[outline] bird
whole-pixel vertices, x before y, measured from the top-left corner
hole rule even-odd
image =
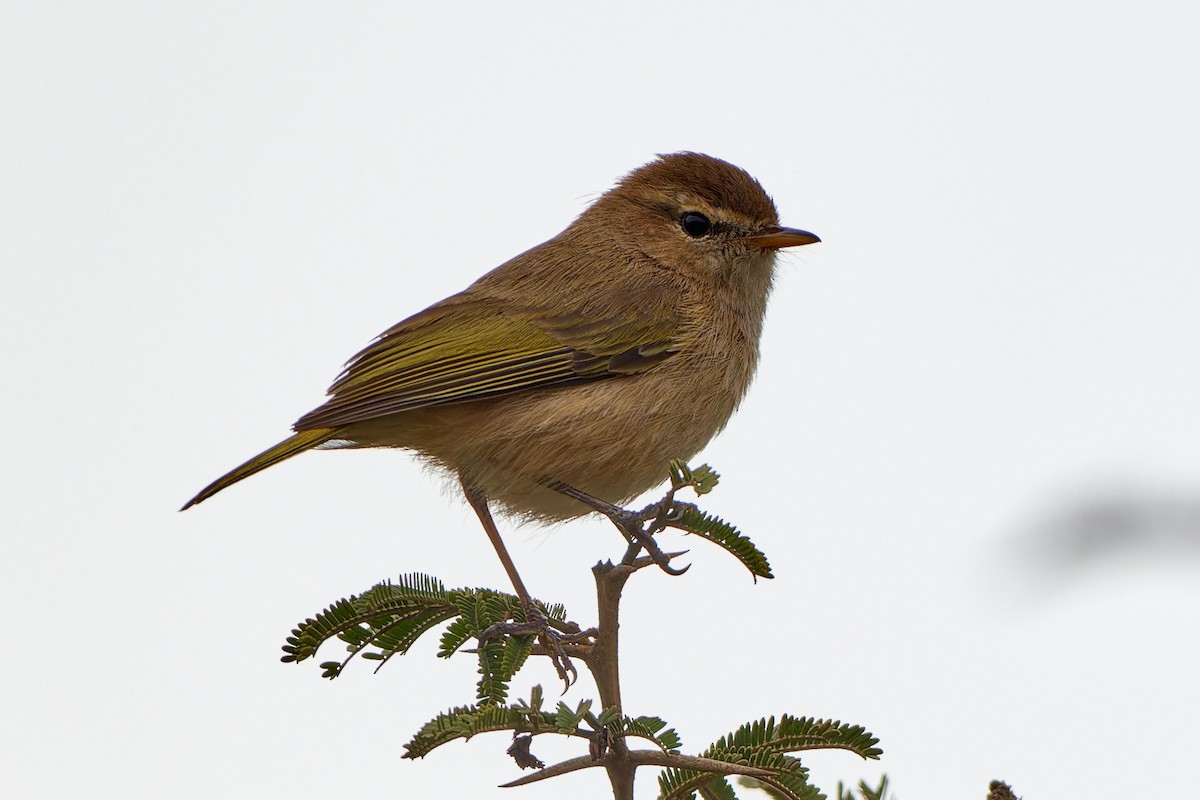
[[[407,449],[436,469],[457,477],[527,610],[533,603],[500,537],[491,509],[521,521],[556,523],[622,504],[663,482],[669,460],[692,458],[725,426],[747,392],[759,360],[759,345],[779,249],[820,242],[812,232],[781,226],[774,202],[755,178],[731,163],[698,152],[662,154],[622,177],[558,235],[493,269],[463,290],[390,327],[349,360],[328,391],[328,401],[298,419],[291,436],[210,483],[183,506],[188,509],[245,478],[307,450],[378,447]]]

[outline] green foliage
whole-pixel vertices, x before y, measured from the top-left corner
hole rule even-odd
[[[534,686],[528,699],[506,704],[511,679],[535,652],[545,656],[553,650],[548,638],[538,643],[517,596],[488,589],[448,589],[434,577],[414,573],[377,584],[362,594],[339,600],[295,627],[283,650],[285,663],[312,659],[323,644],[335,637],[345,643],[346,659],[320,663],[323,677],[336,678],[356,655],[383,664],[394,656],[405,654],[422,635],[442,625],[437,655],[446,659],[474,643],[479,675],[475,704],[450,708],[423,725],[405,746],[404,758],[420,758],[445,743],[501,730],[517,737],[508,751],[521,768],[545,766],[529,750],[534,735],[555,734],[587,739],[588,754],[510,783],[514,785],[630,758],[635,765],[666,765],[658,780],[663,799],[737,800],[731,776],[739,773],[738,786],[756,788],[779,800],[826,800],[818,788],[808,783],[808,772],[794,752],[826,748],[846,749],[865,758],[879,758],[878,740],[861,727],[833,721],[786,715],[749,722],[707,748],[698,758],[680,755],[681,738],[663,719],[653,716],[628,717],[620,713],[620,694],[601,682],[601,697],[612,705],[594,713],[592,699],[583,699],[572,706],[562,701],[547,709],[542,686]],[[670,464],[671,489],[661,501],[629,515],[643,523],[650,536],[670,526],[703,537],[735,556],[757,578],[773,578],[766,556],[733,526],[673,497],[686,487],[703,496],[715,487],[720,476],[706,465],[693,469],[678,460]],[[568,622],[564,606],[535,603],[552,628],[567,633],[560,644],[599,679],[598,663],[614,676],[617,668],[614,626],[616,619],[616,602],[602,605],[600,627],[584,631]],[[617,600],[638,551],[635,546],[620,565],[598,564],[593,574]],[[860,783],[861,800],[884,800],[886,778],[875,791]],[[645,739],[661,751],[629,749],[632,739]],[[858,800],[839,784],[837,800]],[[631,782],[633,770],[623,771]]]
[[[705,800],[737,800],[737,796],[727,778],[723,776],[719,776],[695,790]]]
[[[865,758],[878,758],[882,751],[875,746],[879,741],[861,727],[833,721],[783,715],[776,724],[774,717],[743,725],[732,733],[720,739],[700,755],[705,758],[768,770],[776,774],[769,777],[757,777],[760,783],[787,800],[823,800],[824,794],[807,782],[807,771],[798,759],[786,754],[794,751],[828,748],[847,749]],[[690,769],[668,768],[659,776],[660,794],[669,800],[695,797],[695,793],[717,782],[715,797],[733,797],[733,790],[719,775]]]
[[[690,468],[683,460],[671,460],[668,465],[668,469],[672,486],[672,493],[686,487],[691,487],[699,497],[712,491],[719,481],[719,474],[706,464],[694,469]]]
[[[877,746],[878,740],[861,726],[853,725],[834,720],[815,719],[810,717],[796,717],[784,714],[776,724],[774,717],[745,724],[713,745],[713,749],[744,748],[763,748],[778,752],[833,748],[849,750],[865,759],[877,759],[883,752]]]
[[[854,789],[845,787],[840,781],[834,796],[835,800],[895,800],[894,795],[887,795],[888,779],[886,775],[881,775],[878,788],[872,788],[864,781],[859,782],[856,794]],[[788,795],[755,778],[742,776],[737,779],[737,783],[742,787],[759,790],[774,800],[786,800]]]
[[[659,717],[641,716],[635,718],[625,717],[621,718],[621,727],[614,729],[614,732],[647,739],[653,742],[666,752],[678,755],[682,743],[681,739],[673,728],[666,728],[667,723]]]
[[[819,790],[807,783],[807,771],[796,758],[767,750],[714,751],[710,748],[701,756],[742,766],[771,771],[773,775],[769,778],[757,778],[760,782],[773,788],[788,800],[825,800]],[[691,800],[699,790],[703,795],[715,783],[717,796],[735,798],[732,788],[725,777],[715,773],[670,767],[664,770],[659,777],[660,795],[665,800]]]
[[[736,557],[756,578],[760,577],[770,579],[774,577],[765,554],[755,546],[751,540],[742,534],[733,526],[716,517],[706,514],[693,504],[676,502],[664,519],[667,525],[698,535],[718,545]]]
[[[861,800],[885,800],[888,787],[888,779],[886,775],[881,775],[878,788],[872,788],[864,781],[860,781],[858,785],[858,791],[861,796]],[[837,800],[857,800],[853,789],[845,788],[840,781],[837,788]]]
[[[380,662],[380,666],[394,656],[406,653],[422,634],[451,619],[441,637],[438,655],[447,658],[497,624],[525,619],[518,597],[488,589],[447,589],[437,578],[416,573],[400,577],[399,582],[381,582],[362,594],[337,601],[316,616],[300,623],[286,640],[284,662],[299,662],[314,656],[322,644],[335,637],[345,642],[349,655],[342,661],[322,662],[322,677],[336,678],[355,655]],[[483,703],[499,704],[506,699],[509,682],[530,655],[534,641],[533,635],[497,635],[487,638],[477,649],[480,676],[476,698]],[[538,605],[549,620],[564,621],[567,613],[561,605]]]
[[[591,713],[592,700],[585,699],[572,707],[560,701],[552,712],[543,708],[543,690],[539,684],[533,688],[528,702],[518,700],[513,705],[481,704],[450,709],[426,723],[405,747],[405,758],[420,758],[440,746],[456,739],[466,740],[479,733],[498,731],[508,731],[514,734],[540,734],[553,733],[590,739],[604,727],[616,737],[636,737],[649,740],[668,753],[677,753],[680,742],[678,735],[663,720],[653,717],[621,717],[613,707],[597,715]]]
[[[474,705],[454,708],[439,715],[425,724],[405,747],[404,758],[414,759],[423,757],[437,747],[457,739],[468,739],[479,733],[503,730],[524,733],[529,732],[536,733],[544,729],[555,730],[553,717],[542,713],[527,714],[524,710],[514,706],[486,705]]]

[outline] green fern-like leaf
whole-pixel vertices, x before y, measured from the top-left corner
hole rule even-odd
[[[673,492],[689,486],[700,496],[713,490],[719,481],[719,476],[709,465],[705,464],[693,469],[684,461],[676,459],[667,463]]]
[[[865,759],[877,759],[882,752],[876,745],[879,740],[860,726],[847,724],[834,720],[815,719],[810,717],[796,717],[784,714],[776,724],[774,716],[742,725],[736,731],[721,738],[712,747],[716,749],[753,748],[783,753],[805,750],[835,748],[848,750]]]
[[[379,660],[384,663],[394,655],[406,653],[420,636],[451,617],[449,610],[435,608],[397,618],[379,625],[370,645],[380,649]]]
[[[467,594],[488,592],[504,600],[494,601],[481,613],[476,607],[481,598],[472,596],[458,599],[460,616],[447,626],[441,638],[438,653],[439,657],[448,658],[472,640],[476,638],[490,625],[508,618],[524,621],[524,613],[516,596],[476,589],[478,590],[457,590]],[[535,601],[543,614],[549,619],[561,621],[566,620],[566,608],[560,604],[546,605]]]
[[[480,680],[477,685],[477,698],[481,703],[496,705],[503,703],[507,698],[508,686],[515,671],[523,664],[532,647],[532,637],[493,637],[480,644],[478,652]],[[491,626],[511,619],[519,612],[520,604],[514,596],[483,589],[458,592],[455,599],[461,620],[467,621],[472,636],[478,637]]]
[[[769,579],[774,577],[765,554],[754,545],[749,538],[743,535],[733,526],[716,517],[707,514],[701,511],[692,503],[673,503],[672,509],[666,520],[668,525],[702,537],[725,549],[737,558],[754,576]]]
[[[444,658],[450,657],[474,638],[474,627],[471,621],[460,616],[451,622],[444,631],[440,640],[438,656]]]
[[[508,684],[501,668],[501,662],[503,658],[504,645],[501,641],[494,639],[481,644],[478,652],[480,680],[477,685],[477,698],[483,704],[499,705],[507,698]]]
[[[554,716],[542,711],[543,693],[542,686],[538,684],[532,687],[529,701],[517,700],[513,707],[529,722],[530,728],[529,732],[536,735],[546,729],[543,723],[548,720],[553,722]]]
[[[338,601],[313,618],[307,619],[293,630],[284,647],[283,662],[298,662],[313,656],[324,642],[336,637],[345,642],[351,657],[370,645],[379,648],[376,657],[384,660],[394,654],[405,652],[421,634],[456,614],[451,594],[428,580],[418,581],[416,592],[411,584],[379,583],[363,594]],[[326,677],[336,677],[340,669],[330,669],[331,661],[323,665]]]
[[[341,599],[312,618],[307,619],[292,630],[292,635],[287,638],[287,643],[283,648],[285,655],[280,659],[286,662],[296,662],[312,657],[322,642],[357,625],[351,621],[354,615],[354,604],[358,597],[352,596],[347,599]],[[370,632],[364,628],[360,633],[367,641],[370,637]]]
[[[666,752],[677,754],[682,744],[681,738],[673,728],[666,728],[667,723],[659,717],[642,716],[635,718],[626,717],[616,722],[620,725],[609,725],[616,733],[648,739],[653,742]]]
[[[677,491],[689,485],[690,481],[691,471],[688,465],[685,461],[678,459],[673,459],[668,462],[668,471],[670,478],[672,489]]]
[[[340,600],[297,626],[284,644],[282,661],[297,662],[312,657],[324,642],[336,637],[343,641],[349,654],[344,661],[328,661],[321,664],[323,678],[336,678],[355,655],[378,662],[380,667],[394,656],[406,653],[420,637],[443,622],[451,621],[441,635],[438,655],[448,657],[498,623],[524,620],[523,607],[516,596],[487,589],[447,589],[437,578],[413,572],[394,582],[381,582],[362,594]],[[488,639],[478,650],[480,680],[476,691],[479,701],[496,706],[506,700],[509,682],[530,656],[534,641],[532,636],[497,635]],[[537,604],[548,619],[566,621],[566,608],[559,604]]]
[[[567,612],[565,607],[562,603],[544,604],[540,601],[534,600],[535,604],[547,619],[563,622],[567,620]]]
[[[782,773],[772,777],[757,779],[768,793],[783,800],[827,800],[826,795],[807,781],[807,773],[796,773]]]
[[[888,788],[888,775],[881,775],[878,787],[873,788],[864,781],[860,781],[857,788],[862,800],[885,800]],[[855,795],[854,789],[845,787],[840,781],[837,787],[837,800],[858,800]]]
[[[799,786],[806,783],[807,772],[797,759],[771,751],[746,747],[740,748],[720,748],[714,745],[702,753],[702,757],[738,765],[771,771],[776,779],[786,775],[795,779],[785,783]],[[724,780],[722,775],[687,769],[668,768],[659,775],[660,793],[664,800],[680,800],[693,796],[695,792],[715,781]],[[811,800],[808,796],[802,800]]]
[[[759,779],[747,776],[738,776],[735,781],[740,786],[756,790],[763,793],[772,800],[786,800],[786,794],[777,790],[771,785],[763,783]],[[837,797],[836,800],[846,800],[846,798]]]
[[[485,704],[453,708],[439,715],[425,724],[405,747],[404,758],[414,759],[423,757],[436,748],[456,739],[469,739],[477,734],[496,731],[510,731],[514,733],[535,733],[548,730],[557,730],[568,735],[587,737],[587,732],[573,727],[568,730],[559,727],[557,716],[534,710],[527,704],[507,706]],[[567,709],[568,714],[573,716],[578,712]],[[585,706],[579,717],[586,713]]]
[[[744,724],[735,731],[722,737],[702,753],[702,757],[741,765],[758,767],[776,773],[770,778],[758,778],[761,782],[788,800],[822,800],[825,795],[807,782],[807,770],[789,752],[826,748],[846,749],[865,758],[878,758],[882,751],[875,746],[879,741],[861,727],[834,721],[784,715],[777,721],[772,717]],[[659,777],[663,797],[674,800],[687,797],[716,780],[717,775],[691,770],[667,769]]]
[[[600,714],[593,717],[589,715],[589,722],[597,731],[602,727],[607,727],[614,733],[619,733],[623,719],[618,706],[611,706],[604,709]]]
[[[510,636],[505,639],[503,654],[500,665],[501,672],[506,676],[506,680],[510,680],[520,669],[524,664],[532,650],[535,639],[533,636]]]
[[[737,796],[734,791],[732,786],[724,776],[719,776],[708,783],[698,787],[697,791],[704,800],[737,800]]]
[[[697,495],[703,495],[710,492],[715,488],[719,481],[719,475],[709,465],[705,464],[694,470],[692,476],[692,486]]]
[[[465,706],[450,709],[426,723],[405,746],[404,758],[413,759],[423,757],[437,747],[456,739],[468,739],[480,733],[504,730],[516,732],[528,732],[530,725],[528,718],[519,709],[502,706]]]
[[[590,699],[581,700],[574,711],[560,700],[558,704],[554,720],[554,726],[560,733],[570,733],[579,729],[580,724],[588,713],[592,704]]]
[[[495,613],[494,607],[487,602],[487,593],[483,591],[465,591],[455,594],[455,604],[461,618],[467,621],[471,626],[472,632],[481,631],[504,619],[503,614]]]

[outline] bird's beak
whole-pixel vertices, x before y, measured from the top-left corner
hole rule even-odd
[[[783,248],[817,243],[821,241],[817,236],[809,232],[799,229],[776,226],[768,226],[761,229],[758,233],[743,237],[741,241],[758,248],[765,249]]]

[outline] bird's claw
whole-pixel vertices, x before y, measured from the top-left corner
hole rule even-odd
[[[536,636],[544,653],[550,660],[558,676],[564,683],[564,694],[578,678],[578,672],[563,646],[564,642],[572,643],[592,635],[593,631],[583,631],[578,624],[549,619],[532,604],[524,608],[525,621],[509,621],[493,624],[482,632],[478,637],[481,644],[492,639],[504,636]]]
[[[643,549],[651,561],[667,574],[677,576],[684,574],[691,566],[676,568],[670,565],[670,560],[678,554],[668,554],[661,549],[654,538],[654,534],[663,529],[665,520],[670,512],[671,504],[667,498],[637,512],[623,509],[607,515],[631,543],[623,562],[632,564],[638,552]]]
[[[664,553],[654,540],[654,535],[666,527],[675,508],[674,496],[676,489],[672,488],[662,499],[638,511],[629,510],[599,499],[561,482],[549,481],[545,486],[577,500],[607,517],[620,531],[630,544],[622,563],[633,564],[639,551],[645,550],[651,561],[668,574],[675,576],[682,575],[690,567],[676,568],[670,565],[671,556]]]

